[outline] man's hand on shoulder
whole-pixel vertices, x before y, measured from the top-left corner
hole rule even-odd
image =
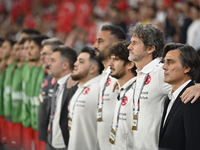
[[[199,98],[200,94],[200,84],[195,84],[197,85],[194,85],[186,89],[182,95],[180,96],[183,103],[186,103],[190,101],[191,100],[192,100],[191,103],[193,103]]]

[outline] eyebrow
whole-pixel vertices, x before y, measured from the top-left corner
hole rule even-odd
[[[81,58],[77,59],[80,60],[85,61],[85,59]]]

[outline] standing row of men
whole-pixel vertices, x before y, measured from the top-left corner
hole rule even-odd
[[[78,57],[74,49],[63,45],[59,40],[51,39],[45,40],[37,37],[25,38],[20,42],[23,46],[25,50],[23,54],[27,60],[26,72],[22,74],[22,83],[23,98],[22,107],[22,124],[24,128],[15,131],[22,131],[23,135],[23,148],[29,150],[31,141],[37,136],[37,128],[38,132],[39,140],[46,141],[46,150],[96,150],[101,149],[106,150],[115,149],[113,150],[132,149],[140,150],[165,149],[200,149],[199,141],[200,131],[197,127],[200,125],[198,109],[199,103],[199,92],[194,92],[193,88],[199,90],[199,85],[194,85],[193,80],[194,82],[199,65],[199,59],[195,51],[191,46],[180,44],[170,44],[164,47],[164,37],[162,31],[158,28],[150,24],[144,25],[139,23],[129,31],[132,37],[130,44],[125,41],[126,36],[122,29],[118,27],[110,25],[103,26],[93,46],[95,48],[84,47]],[[48,75],[44,76],[44,70],[39,72],[40,64],[38,60],[39,56],[41,51],[41,61],[43,65],[48,71]],[[193,104],[189,103],[185,104],[181,102],[180,96],[186,90],[181,99],[186,102],[192,99],[197,101]],[[34,139],[35,149],[42,149]],[[80,82],[77,84],[75,81],[70,88],[68,85],[73,80]],[[161,63],[163,48],[164,52],[163,57],[166,63]],[[38,109],[38,96],[41,103]],[[165,100],[168,94],[171,100]],[[114,89],[117,81],[118,88]],[[27,50],[29,58],[26,58]],[[39,95],[39,87],[42,91]],[[12,105],[17,105],[13,101]],[[36,86],[40,83],[42,86]]]
[[[170,44],[165,47],[166,52],[163,56],[165,61],[164,66],[161,61],[164,45],[164,37],[162,31],[156,27],[150,24],[145,25],[137,24],[130,32],[132,36],[131,44],[121,40],[125,39],[125,35],[121,29],[112,25],[103,26],[101,31],[98,35],[94,47],[97,58],[89,47],[84,48],[74,64],[74,68],[71,75],[72,79],[79,81],[77,90],[74,94],[69,92],[72,98],[68,100],[65,95],[61,101],[59,95],[52,97],[50,111],[51,111],[48,137],[46,147],[48,149],[70,149],[68,150],[81,149],[135,149],[139,150],[166,149],[199,149],[199,132],[198,125],[200,125],[198,118],[199,93],[192,89],[199,89],[199,85],[194,85],[193,81],[197,72],[190,74],[190,70],[196,70],[199,66],[199,59],[195,51],[191,46],[180,44]],[[53,132],[59,133],[59,129],[54,128],[56,117],[53,112],[58,110],[61,102],[68,102],[68,113],[63,114],[68,118],[64,121],[68,126],[69,132],[61,132],[57,139],[52,136]],[[172,95],[175,91],[179,96],[174,97],[168,109],[164,103],[168,94]],[[181,99],[187,101],[192,99],[198,101],[193,104],[189,103],[185,104],[181,102],[180,96],[185,90],[184,86],[188,87],[185,96]],[[113,91],[113,87],[117,81],[119,88]],[[102,71],[99,58],[104,66],[104,71],[99,75]],[[60,93],[60,89],[54,88],[53,93]],[[65,135],[68,135],[68,142],[58,143],[65,140]],[[173,123],[173,114],[174,120],[181,119],[179,123]],[[182,50],[187,49],[190,53],[184,54]],[[61,125],[62,119],[60,113],[60,128],[64,128]],[[54,51],[50,65],[54,62]],[[65,94],[70,90],[65,87]],[[175,54],[170,55],[169,53],[175,51]],[[180,58],[180,54],[184,56],[184,59]],[[164,121],[166,111],[168,111],[166,118]],[[180,112],[178,107],[182,107]],[[195,60],[187,59],[189,57]],[[178,104],[173,103],[176,100]],[[175,56],[174,58],[169,56]]]

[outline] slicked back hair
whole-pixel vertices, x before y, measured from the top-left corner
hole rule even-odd
[[[191,77],[193,81],[197,78],[199,66],[200,66],[200,61],[199,56],[196,50],[191,46],[187,44],[175,43],[170,43],[165,46],[163,54],[163,59],[169,51],[174,50],[178,50],[180,53],[179,57],[181,61],[183,67],[186,66],[190,67],[191,68],[189,72],[187,74]]]
[[[63,45],[64,44],[60,39],[56,38],[51,38],[49,39],[44,39],[42,42],[42,46],[49,45],[50,45],[52,50],[56,47],[60,45]]]
[[[109,31],[112,33],[110,34],[114,36],[119,40],[126,40],[126,34],[123,29],[119,26],[109,25],[103,25],[101,29],[101,31]]]

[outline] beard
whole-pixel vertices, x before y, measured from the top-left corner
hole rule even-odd
[[[84,70],[84,71],[77,73],[79,74],[73,74],[73,72],[71,76],[72,78],[72,79],[76,81],[77,79],[78,81],[84,78],[88,75],[88,71],[90,70]]]
[[[112,73],[111,71],[111,76],[117,79],[119,79],[123,77],[126,73],[125,69],[123,69],[118,72],[114,74],[112,74]],[[114,70],[116,69],[111,68]]]

